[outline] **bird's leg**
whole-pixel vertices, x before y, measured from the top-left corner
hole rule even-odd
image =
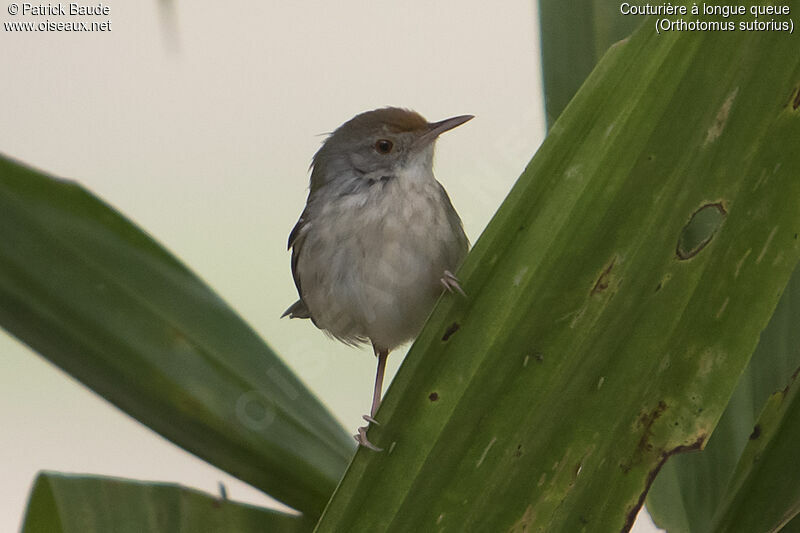
[[[384,349],[385,350],[376,350],[376,354],[378,359],[378,363],[377,368],[373,394],[373,398],[370,415],[373,420],[376,415],[381,402],[382,391],[382,387],[386,364],[388,357],[388,350]]]
[[[378,359],[378,363],[373,394],[373,399],[370,414],[362,417],[369,423],[379,424],[374,418],[380,405],[382,390],[382,386],[389,349],[379,349],[373,346],[376,355]],[[382,449],[372,444],[367,438],[366,433],[369,426],[358,427],[358,433],[354,437],[358,444],[376,451],[382,451]]]
[[[448,270],[445,270],[442,278],[439,280],[447,291],[452,293],[454,289],[462,295],[466,297],[465,293],[461,287],[458,279],[455,275]]]

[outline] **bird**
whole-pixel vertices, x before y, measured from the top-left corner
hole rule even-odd
[[[439,297],[445,292],[465,294],[455,274],[468,252],[469,244],[462,222],[443,186],[433,176],[434,143],[440,135],[472,119],[473,115],[462,115],[431,123],[415,111],[397,107],[385,107],[361,113],[341,125],[328,136],[312,159],[309,189],[306,205],[289,236],[288,247],[291,251],[291,270],[299,298],[281,316],[308,319],[329,336],[349,345],[370,344],[378,361],[370,413],[362,417],[368,424],[359,428],[354,438],[359,445],[381,451],[366,438],[369,423],[377,424],[376,416],[381,399],[384,373],[389,352],[417,336]]]

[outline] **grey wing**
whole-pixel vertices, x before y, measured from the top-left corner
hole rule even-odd
[[[302,297],[301,285],[298,272],[297,265],[300,253],[305,236],[302,231],[306,221],[306,211],[304,210],[295,226],[290,233],[287,248],[292,250],[291,266],[293,278],[300,298],[285,311],[280,318],[287,316],[291,318],[311,318],[310,313]]]
[[[454,262],[454,269],[459,267],[468,253],[470,245],[469,240],[464,231],[462,222],[450,199],[448,194],[442,185],[437,182],[439,186],[442,201],[446,205],[446,209],[448,213],[448,222],[450,223],[451,229],[458,242],[454,250],[456,256],[452,258]]]

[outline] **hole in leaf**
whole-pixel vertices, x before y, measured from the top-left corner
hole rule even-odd
[[[721,203],[715,203],[713,204],[706,204],[694,213],[689,221],[684,227],[678,240],[676,252],[679,259],[685,260],[695,256],[698,253],[709,243],[724,221],[727,213]]]

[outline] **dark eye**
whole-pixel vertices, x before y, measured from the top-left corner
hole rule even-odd
[[[387,154],[391,152],[393,148],[393,144],[390,140],[386,139],[381,139],[375,142],[375,148],[376,151],[382,154]]]

